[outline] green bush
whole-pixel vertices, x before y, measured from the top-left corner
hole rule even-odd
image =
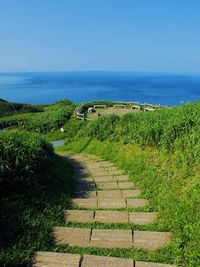
[[[200,261],[199,257],[200,253],[199,239],[200,219],[199,207],[200,203],[200,182],[199,178],[200,162],[200,102],[195,103],[190,103],[177,107],[159,110],[152,112],[144,112],[127,114],[120,118],[116,116],[103,116],[94,121],[85,122],[80,129],[71,136],[73,143],[66,143],[62,149],[70,150],[76,152],[83,152],[95,154],[112,161],[130,175],[135,185],[142,189],[144,197],[150,199],[152,206],[160,215],[157,225],[157,230],[164,231],[171,231],[173,234],[173,238],[169,248],[164,254],[160,254],[161,261],[167,260],[185,267],[200,267]]]
[[[0,134],[0,187],[3,191],[7,186],[13,186],[17,184],[32,184],[37,183],[38,175],[44,166],[47,159],[52,153],[53,149],[51,144],[47,143],[44,138],[37,134],[20,131],[14,132],[5,132]]]
[[[6,116],[10,116],[14,114],[18,114],[34,112],[41,112],[43,110],[41,105],[32,105],[26,104],[14,103],[8,102],[2,99],[0,99],[0,117]]]
[[[113,115],[107,116],[102,116],[97,119],[98,120],[91,121],[91,122],[87,124],[87,129],[83,128],[83,130],[82,134],[84,135],[85,131],[90,137],[95,137],[100,140],[102,141],[107,139],[112,140],[114,137],[115,130],[120,119],[120,117],[114,114]]]
[[[68,138],[70,140],[82,137],[89,137],[96,138],[101,141],[106,140],[118,141],[124,144],[138,144],[144,147],[148,146],[153,147],[166,149],[168,151],[173,151],[177,150],[181,153],[186,155],[186,148],[187,150],[187,158],[193,159],[193,155],[199,155],[199,148],[200,144],[199,140],[200,128],[200,102],[185,104],[181,106],[172,108],[158,110],[151,112],[129,113],[120,118],[114,114],[109,116],[101,116],[96,120],[82,123],[80,128],[77,128],[76,131],[69,131]],[[71,129],[75,123],[73,120],[70,125]],[[192,141],[193,146],[190,145]],[[200,161],[199,157],[198,161]]]
[[[43,133],[47,133],[47,132],[56,130],[60,127],[64,125],[66,121],[70,118],[74,110],[74,105],[68,105],[70,106],[56,108],[48,107],[47,111],[36,113],[30,113],[0,118],[0,129],[11,127],[22,128],[26,130],[36,132]]]

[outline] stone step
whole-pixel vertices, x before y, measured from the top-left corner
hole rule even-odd
[[[75,196],[78,198],[86,198],[90,199],[91,198],[98,197],[98,199],[108,199],[129,198],[133,198],[137,197],[141,194],[141,190],[120,190],[111,190],[107,189],[109,190],[100,190],[96,191],[84,190],[77,190],[79,191],[75,192]],[[81,189],[82,189],[87,186],[80,187],[82,186],[76,188]]]
[[[92,178],[86,177],[85,178],[79,179],[76,184],[75,189],[75,191],[89,191],[96,190],[96,188],[102,190],[119,189],[129,189],[134,188],[134,184],[131,182],[124,181],[120,182],[121,181],[109,182],[93,182]],[[133,197],[131,196],[130,196],[128,197]]]
[[[97,189],[105,190],[110,189],[129,189],[134,188],[134,184],[131,182],[119,182],[115,181],[117,182],[106,182],[102,183],[104,182],[98,183],[100,182],[95,182]]]
[[[96,182],[102,183],[104,182],[108,182],[123,181],[129,181],[129,176],[127,175],[119,175],[117,176],[99,176],[97,177],[93,176],[93,180]]]
[[[149,201],[145,199],[125,199],[121,197],[119,198],[98,198],[98,199],[95,197],[91,198],[76,198],[72,199],[72,207],[84,208],[89,209],[87,208],[99,209],[97,208],[107,209],[134,208],[141,208],[147,206],[149,203]]]
[[[124,171],[120,170],[112,171],[100,170],[98,171],[94,170],[92,171],[91,169],[89,173],[93,176],[112,176],[123,175],[124,173]]]
[[[54,227],[53,232],[56,244],[60,245],[64,245],[84,247],[110,248],[135,248],[142,249],[150,251],[154,251],[167,246],[170,242],[171,237],[171,233],[167,232],[140,231],[125,230],[111,229],[97,229],[83,228],[61,227]]]
[[[62,253],[48,252],[37,252],[35,255],[33,262],[33,267],[74,267],[78,267],[81,259],[81,256],[77,254]]]
[[[95,267],[117,267],[115,266],[122,267],[177,267],[174,265],[166,264],[152,263],[148,262],[134,261],[133,259],[129,259],[113,257],[104,256],[88,255],[84,255],[82,258],[81,255],[75,254],[64,253],[48,252],[37,252],[34,258],[33,262],[32,267]]]
[[[117,211],[113,211],[99,210],[95,211],[89,210],[67,210],[64,212],[65,216],[65,220],[68,222],[90,223],[98,222],[103,223],[128,223],[137,225],[145,225],[155,223],[155,222],[157,218],[157,213],[153,212],[139,212]]]
[[[105,168],[111,167],[115,167],[113,164],[107,161],[108,162],[104,162],[100,161],[102,162],[92,162],[83,164],[88,168],[91,169],[99,168],[103,168],[107,167]]]

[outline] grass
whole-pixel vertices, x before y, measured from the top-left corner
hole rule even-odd
[[[14,109],[9,116],[0,117],[0,129],[6,129],[4,128],[10,129],[17,128],[24,129],[24,130],[46,134],[50,132],[58,131],[60,127],[61,127],[69,120],[73,113],[75,108],[75,104],[67,100],[63,100],[50,105],[41,105],[37,112],[33,112],[27,111],[26,113],[22,114]],[[2,108],[0,101],[0,112]],[[7,104],[12,106],[12,103],[7,103]],[[21,103],[20,105],[24,106]]]
[[[55,252],[80,254],[83,255],[93,255],[106,256],[113,257],[126,258],[140,261],[144,261],[161,263],[165,262],[169,263],[173,263],[173,262],[172,258],[175,256],[173,252],[173,248],[169,247],[155,252],[148,252],[143,250],[131,248],[132,249],[112,249],[96,248],[90,247],[92,248],[86,247],[88,248],[71,247],[61,246],[57,246],[55,250],[54,249]]]
[[[65,145],[59,151],[72,151],[76,153],[82,152],[97,155],[112,162],[130,175],[134,185],[143,190],[143,196],[151,201],[151,206],[140,209],[142,211],[158,211],[160,215],[158,222],[152,226],[144,226],[144,230],[150,227],[157,230],[162,229],[172,231],[173,239],[170,245],[164,249],[152,253],[135,249],[118,249],[114,250],[91,248],[82,248],[62,246],[54,246],[52,242],[51,230],[52,226],[67,225],[73,226],[88,227],[88,224],[64,223],[63,210],[70,208],[70,194],[73,188],[74,179],[71,168],[65,158],[54,156],[54,160],[50,159],[48,171],[44,169],[43,179],[36,185],[21,187],[20,192],[15,192],[1,199],[0,222],[2,231],[0,258],[0,266],[26,266],[35,251],[41,250],[113,256],[149,261],[171,263],[177,264],[183,267],[200,267],[200,248],[199,244],[200,224],[200,215],[199,211],[200,199],[200,183],[199,179],[200,165],[200,144],[199,140],[200,126],[200,103],[192,103],[178,107],[147,113],[143,112],[139,113],[127,114],[121,118],[115,115],[107,116],[101,116],[96,120],[88,122],[80,122],[71,118],[64,126]],[[117,225],[93,224],[89,226],[102,228],[107,227],[113,229]],[[48,138],[60,137],[59,131],[49,134]],[[57,117],[55,122],[56,128],[53,124],[51,129],[58,129]],[[49,132],[45,124],[42,132]],[[56,103],[52,110],[57,111],[58,107]],[[45,112],[51,112],[48,106]],[[119,227],[127,228],[126,224]]]
[[[176,154],[171,154],[159,149],[147,147],[144,149],[137,145],[115,143],[107,140],[102,142],[96,139],[85,137],[68,144],[58,150],[66,150],[94,154],[111,161],[130,175],[134,184],[143,190],[143,197],[150,199],[154,211],[159,211],[160,217],[156,225],[157,230],[160,229],[170,230],[173,234],[173,240],[169,249],[163,250],[155,254],[152,259],[156,262],[162,261],[167,263],[171,262],[186,267],[196,267],[200,266],[200,249],[198,236],[200,227],[199,199],[199,165],[187,166],[183,159],[178,158]],[[137,257],[141,260],[150,258],[148,252],[145,257],[141,255]],[[129,255],[133,258],[136,253],[132,251]],[[171,255],[167,253],[170,251]]]
[[[63,210],[70,207],[70,199],[75,181],[72,169],[67,160],[63,157],[55,155],[48,161],[48,170],[41,174],[43,177],[42,182],[34,186],[21,188],[20,192],[14,192],[5,198],[1,199],[0,212],[0,233],[1,237],[0,242],[0,266],[18,267],[27,266],[34,253],[39,250],[53,250],[54,246],[52,241],[51,228],[56,225],[61,225],[64,221]]]
[[[42,109],[41,105],[34,105],[24,104],[8,102],[2,99],[0,99],[0,117],[9,116],[15,114],[13,113],[18,114],[28,113],[41,112],[42,110]]]

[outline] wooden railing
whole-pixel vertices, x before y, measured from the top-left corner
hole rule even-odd
[[[86,119],[85,114],[83,114],[78,112],[77,111],[76,116],[77,119],[85,121]]]
[[[157,109],[163,108],[167,108],[167,106],[156,105],[152,104],[143,103],[135,102],[120,102],[114,101],[116,102],[112,102],[112,105],[100,104],[94,104],[86,108],[89,113],[88,109],[93,108],[91,109],[102,108],[112,107],[115,109],[119,108],[128,109],[136,109],[140,111],[153,111]],[[77,108],[75,112],[75,117],[80,120],[86,121],[87,120],[87,116],[86,109],[83,113],[82,109],[85,106],[82,106],[82,108]]]

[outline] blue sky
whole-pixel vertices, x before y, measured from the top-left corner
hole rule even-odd
[[[0,71],[49,71],[65,70],[84,71],[94,70],[115,71],[143,71],[200,73],[200,0],[194,0],[78,0],[0,0]]]

